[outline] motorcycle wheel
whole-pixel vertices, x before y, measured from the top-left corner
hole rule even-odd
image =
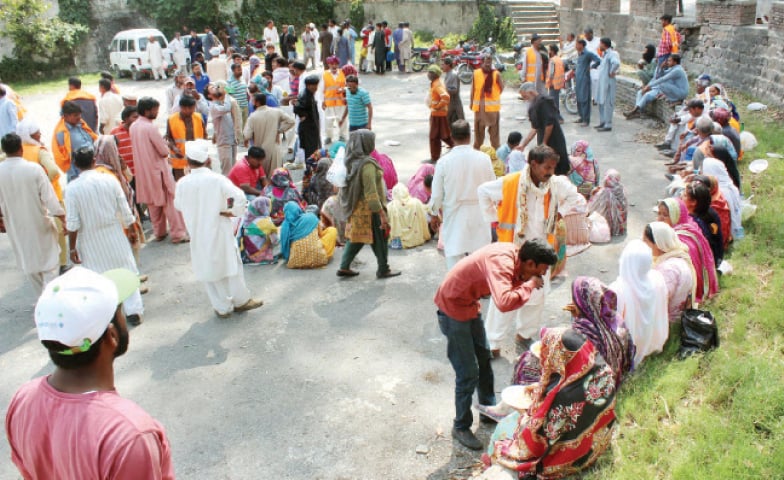
[[[464,84],[470,84],[473,79],[473,71],[467,64],[463,63],[458,66],[457,71],[457,75],[460,81]]]
[[[566,110],[571,114],[577,114],[578,110],[577,105],[576,92],[570,88],[563,97],[563,103]]]
[[[412,56],[411,61],[411,67],[414,72],[419,72],[423,70],[425,64],[422,59],[420,54],[418,53],[417,53]]]

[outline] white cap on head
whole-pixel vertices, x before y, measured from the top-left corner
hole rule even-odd
[[[203,164],[209,159],[209,148],[210,142],[204,139],[196,139],[198,140],[188,141],[185,144],[186,157],[192,161]]]
[[[139,281],[137,274],[125,269],[116,269],[100,274],[77,265],[47,285],[38,300],[35,309],[34,317],[39,340],[55,341],[72,348],[59,353],[67,355],[86,351],[101,337],[114,317],[118,305],[138,289]]]
[[[220,48],[218,47],[212,47],[209,52],[212,56],[216,57],[220,55]]]

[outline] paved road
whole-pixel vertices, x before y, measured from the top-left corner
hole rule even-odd
[[[266,302],[261,309],[226,320],[217,319],[191,272],[188,246],[152,243],[141,252],[142,270],[150,276],[151,292],[145,296],[145,323],[132,331],[129,353],[115,362],[117,389],[159,419],[167,430],[179,479],[433,479],[465,478],[479,456],[453,444],[449,435],[453,413],[453,372],[446,358],[445,339],[438,330],[432,297],[445,272],[444,261],[432,242],[420,248],[389,254],[392,267],[404,271],[402,276],[384,281],[375,280],[375,260],[369,248],[359,254],[361,276],[346,281],[335,278],[336,259],[324,270],[290,271],[280,265],[245,268],[249,288]],[[363,84],[372,94],[378,148],[391,156],[405,182],[428,155],[428,115],[424,102],[428,84],[425,74],[401,75],[363,76]],[[0,396],[3,415],[14,390],[24,382],[53,370],[31,324],[34,294],[17,268],[6,235],[0,235],[0,368],[4,373]],[[627,186],[631,203],[629,236],[638,237],[664,184],[651,147],[633,142],[643,123],[627,123],[616,117],[615,132],[602,134],[567,123],[563,126],[570,144],[582,137],[590,141],[603,171],[617,167]],[[548,325],[568,321],[561,307],[569,301],[569,281],[577,274],[595,275],[606,282],[613,281],[625,237],[607,245],[595,246],[568,261],[569,280],[557,282],[545,310]],[[30,112],[38,118],[48,139],[54,126],[58,94],[25,99]],[[528,130],[516,117],[523,115],[521,104],[510,90],[503,97],[502,137],[513,129]],[[510,345],[494,363],[497,391],[507,386],[515,351]],[[165,83],[147,81],[136,84],[121,81],[121,91],[151,94],[162,100]],[[6,442],[0,442],[0,478],[17,478]],[[399,147],[383,147],[384,140],[400,140]],[[492,431],[481,426],[479,437],[487,439]],[[428,453],[415,453],[421,445]]]

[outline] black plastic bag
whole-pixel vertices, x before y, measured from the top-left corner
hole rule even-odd
[[[694,309],[686,309],[681,316],[682,333],[681,331],[681,346],[678,353],[679,358],[683,359],[697,352],[703,352],[708,351],[719,346],[719,335],[717,325],[715,319],[709,311]]]

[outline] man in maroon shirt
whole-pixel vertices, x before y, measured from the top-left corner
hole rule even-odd
[[[470,429],[473,422],[471,408],[473,392],[477,389],[479,405],[495,405],[493,372],[490,364],[491,354],[480,312],[480,298],[490,295],[500,311],[507,312],[520,308],[529,300],[532,291],[543,287],[543,277],[549,267],[557,262],[557,255],[548,243],[539,239],[525,241],[519,249],[512,243],[501,242],[488,245],[461,260],[449,272],[436,293],[434,301],[438,309],[437,314],[441,331],[447,338],[447,355],[456,373],[455,401],[456,415],[453,425],[452,436],[469,449],[479,450],[483,448],[482,443]]]

